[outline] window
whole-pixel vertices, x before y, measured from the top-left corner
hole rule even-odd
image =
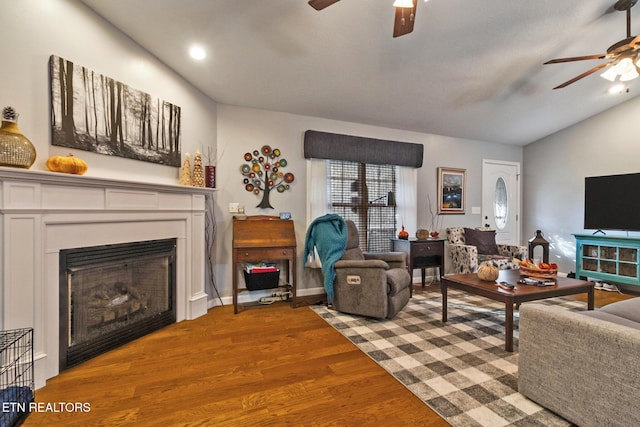
[[[396,228],[396,208],[395,203],[388,203],[388,192],[396,193],[397,166],[389,165],[367,164],[337,160],[328,160],[327,165],[328,203],[332,212],[342,216],[346,220],[353,220],[360,233],[360,246],[363,250],[372,251],[390,251],[390,239],[395,236]]]
[[[496,183],[493,206],[494,214],[494,218],[497,229],[502,230],[506,227],[507,223],[508,213],[508,194],[505,181],[502,177],[499,177]]]

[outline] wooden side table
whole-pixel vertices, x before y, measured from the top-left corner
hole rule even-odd
[[[404,252],[408,254],[409,270],[412,275],[414,269],[421,269],[422,288],[425,284],[425,268],[439,268],[438,278],[445,274],[445,262],[444,239],[431,239],[419,240],[414,238],[406,240],[405,239],[391,238],[392,250]]]

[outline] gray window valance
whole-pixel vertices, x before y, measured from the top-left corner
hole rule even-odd
[[[354,136],[307,130],[304,137],[304,158],[343,160],[369,164],[388,164],[418,168],[422,166],[424,148],[422,144],[410,143]]]

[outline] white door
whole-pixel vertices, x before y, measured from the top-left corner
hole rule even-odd
[[[483,159],[482,182],[482,225],[496,230],[496,243],[519,245],[519,191],[520,163],[515,162],[497,161]]]

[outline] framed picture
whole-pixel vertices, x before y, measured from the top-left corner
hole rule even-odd
[[[177,167],[181,167],[181,107],[160,99],[65,59],[52,55],[50,59],[50,73],[52,145],[84,150],[106,155],[122,157]]]
[[[465,210],[464,206],[465,198],[465,179],[466,169],[461,169],[439,167],[437,183],[438,189],[438,214],[464,214]]]

